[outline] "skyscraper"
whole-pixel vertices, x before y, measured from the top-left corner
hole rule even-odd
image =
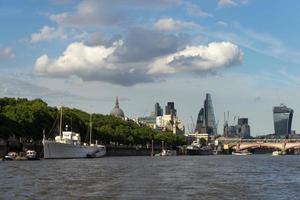
[[[176,116],[177,112],[176,108],[175,110],[174,102],[168,102],[166,107],[165,108],[165,114],[168,115],[172,115]]]
[[[162,116],[163,114],[163,110],[160,106],[159,103],[155,103],[154,117],[155,116]]]
[[[291,133],[291,129],[293,114],[293,109],[289,108],[282,104],[279,106],[277,106],[273,108],[273,115],[274,123],[275,135],[284,136],[285,136]]]
[[[207,133],[210,135],[216,135],[217,133],[217,126],[215,120],[214,111],[212,103],[211,95],[207,93],[206,95],[206,99],[204,101],[204,107],[200,109],[197,120],[196,129],[195,131],[197,131],[201,133]]]

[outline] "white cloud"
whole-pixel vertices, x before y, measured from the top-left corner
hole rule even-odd
[[[180,51],[170,55],[157,59],[149,65],[149,69],[148,73],[152,74],[167,73],[185,72],[187,71],[199,73],[208,72],[210,71],[241,64],[243,60],[243,53],[241,49],[237,46],[229,42],[224,42],[218,43],[214,42],[209,44],[206,46],[198,45],[200,46],[188,46],[184,49]]]
[[[13,53],[11,48],[7,47],[6,48],[0,49],[0,59],[10,59],[15,57],[14,53]]]
[[[206,34],[222,40],[230,41],[239,45],[247,48],[258,53],[265,55],[270,56],[277,59],[298,64],[300,63],[300,50],[291,48],[288,46],[281,40],[268,33],[257,32],[241,25],[237,23],[233,24],[228,24],[229,29],[225,31],[211,32],[208,31]],[[230,29],[233,32],[225,32]]]
[[[77,7],[77,9],[73,12],[67,12],[56,14],[50,15],[50,19],[55,22],[61,26],[65,26],[82,27],[86,26],[105,25],[109,26],[118,24],[127,18],[122,14],[114,11],[112,3],[104,1],[92,0],[83,0]]]
[[[218,3],[218,8],[232,7],[241,5],[245,5],[249,3],[249,0],[219,0]]]
[[[211,43],[207,46],[188,46],[182,50],[179,50],[175,53],[171,53],[167,55],[147,60],[118,62],[117,55],[118,50],[123,48],[124,42],[119,40],[109,47],[101,46],[87,46],[83,43],[78,42],[70,44],[61,56],[55,59],[49,59],[46,54],[39,57],[36,61],[34,70],[37,74],[41,75],[63,77],[69,77],[74,75],[86,81],[102,81],[116,84],[129,86],[139,83],[148,82],[152,82],[159,76],[173,73],[188,72],[200,74],[214,71],[219,69],[241,64],[243,57],[243,53],[237,46],[228,42],[215,43]]]
[[[116,47],[120,44],[116,43],[111,47],[107,48],[103,46],[95,46],[93,47],[87,46],[80,42],[76,42],[69,45],[65,51],[62,56],[54,60],[50,60],[46,54],[43,55],[36,60],[35,67],[35,72],[36,72],[42,75],[45,74],[60,75],[58,76],[67,75],[77,74],[93,73],[94,70],[109,69],[113,70],[114,66],[109,65],[105,60],[110,55],[114,52]]]
[[[191,2],[186,2],[186,8],[189,15],[199,17],[212,17],[212,14],[206,12],[201,9],[198,5],[190,3]]]
[[[222,8],[229,7],[237,6],[239,4],[237,3],[233,0],[219,0],[218,4],[218,8]]]
[[[44,26],[43,29],[42,27],[38,33],[33,33],[31,36],[31,42],[36,42],[48,40],[59,39],[67,39],[67,36],[66,36],[61,28],[50,27],[48,26]]]
[[[189,28],[198,27],[198,25],[192,22],[188,22],[172,19],[174,18],[162,18],[164,19],[159,19],[154,25],[154,26],[157,30],[168,31],[173,31],[178,30],[184,28]]]
[[[216,24],[219,26],[226,27],[228,27],[228,24],[226,22],[222,21],[218,21]]]

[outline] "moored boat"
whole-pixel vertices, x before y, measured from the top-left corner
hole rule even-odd
[[[248,155],[252,155],[252,153],[247,151],[239,151],[237,152],[232,152],[232,155],[239,155],[243,156]]]
[[[176,150],[171,150],[163,149],[161,153],[154,155],[157,156],[176,156],[177,154]]]
[[[272,154],[272,156],[276,156],[283,155],[283,152],[281,151],[273,151]]]
[[[55,140],[50,140],[45,138],[45,136],[43,137],[44,157],[45,159],[68,158],[92,158],[101,157],[105,155],[106,153],[106,148],[104,145],[92,144],[91,142],[92,132],[91,134],[92,127],[91,116],[90,119],[90,140],[89,144],[83,143],[85,144],[81,144],[81,138],[79,133],[76,133],[72,131],[68,131],[66,125],[66,131],[61,131],[62,117],[62,107],[61,109],[59,131],[60,135],[55,137]]]
[[[5,156],[4,156],[3,160],[15,160],[17,158],[18,154],[15,152],[10,152]]]
[[[27,150],[26,152],[26,156],[27,160],[39,160],[38,155],[37,157],[37,152],[33,150]]]

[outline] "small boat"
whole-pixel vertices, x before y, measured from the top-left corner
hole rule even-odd
[[[188,151],[189,150],[199,150],[201,147],[201,145],[198,140],[193,141],[190,145],[187,146]]]
[[[155,156],[176,156],[177,155],[176,150],[169,150],[163,149],[161,153],[155,154]]]
[[[10,152],[2,159],[5,160],[15,160],[17,158],[18,154],[15,152]]]
[[[232,152],[232,155],[242,155],[240,156],[248,155],[252,155],[252,153],[247,151],[240,151],[238,152]]]
[[[281,151],[273,151],[272,154],[272,156],[276,156],[283,155],[283,152]]]
[[[27,150],[26,153],[26,158],[29,160],[39,160],[39,158],[37,156],[37,152],[33,150]]]

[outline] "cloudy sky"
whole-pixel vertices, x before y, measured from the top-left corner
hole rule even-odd
[[[169,101],[174,101],[180,117],[189,128],[203,104],[205,93],[211,93],[216,117],[219,122],[219,133],[222,129],[224,112],[230,111],[230,124],[234,122],[234,116],[248,117],[253,135],[259,135],[273,133],[272,107],[283,103],[295,110],[292,128],[300,133],[300,67],[300,46],[299,33],[300,3],[295,1],[279,0],[157,0],[46,0],[42,1],[34,0],[21,1],[15,0],[0,0],[0,96],[41,98],[51,105],[63,105],[80,108],[90,112],[108,114],[113,107],[115,96],[119,96],[121,106],[127,116],[132,118],[148,115],[153,109],[155,101],[164,106]]]

